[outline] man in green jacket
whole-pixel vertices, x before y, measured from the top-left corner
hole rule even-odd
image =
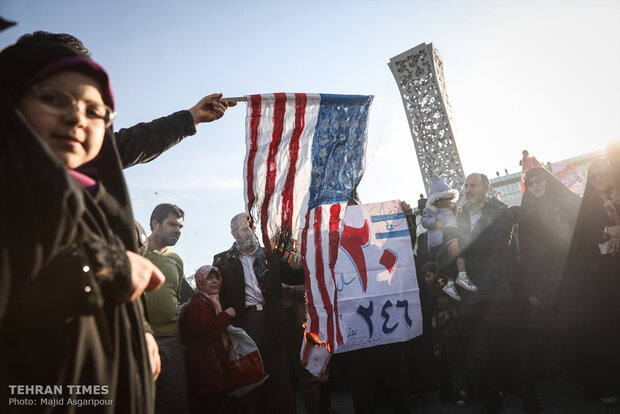
[[[184,211],[175,205],[165,203],[157,205],[151,214],[150,225],[152,232],[148,240],[148,248],[145,257],[152,261],[163,273],[166,279],[160,289],[145,295],[147,314],[152,327],[159,350],[162,364],[161,373],[156,383],[156,413],[186,413],[188,409],[188,403],[185,364],[182,349],[177,317],[181,285],[184,273],[182,259],[169,248],[176,244],[180,236],[184,218]]]

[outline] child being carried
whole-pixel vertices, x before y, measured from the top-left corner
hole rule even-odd
[[[459,197],[458,191],[453,189],[435,174],[433,183],[430,190],[426,208],[423,211],[421,223],[428,231],[428,247],[431,260],[436,261],[438,254],[444,243],[444,232],[457,233],[457,208],[456,203]],[[465,258],[459,256],[456,260],[456,265],[458,272],[456,278],[452,275],[448,275],[448,280],[443,290],[447,295],[458,301],[462,300],[456,288],[457,285],[466,290],[472,292],[478,291],[475,285],[467,275]]]

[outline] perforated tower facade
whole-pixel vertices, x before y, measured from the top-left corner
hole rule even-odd
[[[456,145],[453,129],[453,117],[446,90],[443,72],[443,62],[437,50],[430,44],[423,43],[401,54],[390,59],[389,66],[394,76],[400,91],[412,136],[425,188],[427,195],[435,172],[452,187],[461,191],[465,180],[463,169]]]

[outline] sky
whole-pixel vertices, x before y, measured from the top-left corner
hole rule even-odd
[[[116,130],[191,107],[203,96],[220,91],[227,96],[280,92],[295,92],[374,95],[369,121],[366,172],[358,189],[363,203],[401,199],[413,205],[424,190],[415,152],[398,88],[387,64],[391,58],[422,43],[433,43],[443,58],[448,98],[453,110],[456,141],[465,173],[482,172],[494,178],[496,171],[516,172],[523,148],[543,162],[553,162],[601,149],[620,136],[620,1],[603,0],[559,1],[531,0],[451,0],[403,1],[388,0],[324,1],[163,1],[1,0],[0,16],[19,24],[0,33],[0,49],[12,44],[23,34],[38,30],[75,34],[91,51],[94,59],[109,71],[116,99]],[[230,217],[244,210],[242,173],[245,154],[245,104],[239,104],[214,123],[199,125],[197,133],[150,163],[132,167],[125,171],[136,219],[148,230],[150,213],[157,204],[170,201],[186,211],[184,232],[174,249],[184,260],[186,277],[231,246]]]

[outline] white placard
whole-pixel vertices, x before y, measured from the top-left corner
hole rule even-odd
[[[345,226],[341,238],[338,257],[335,267],[336,284],[338,291],[338,312],[343,318],[347,330],[345,344],[338,348],[337,353],[384,344],[409,340],[422,334],[422,316],[414,260],[406,217],[400,208],[397,200],[386,202],[347,207],[345,218]]]

